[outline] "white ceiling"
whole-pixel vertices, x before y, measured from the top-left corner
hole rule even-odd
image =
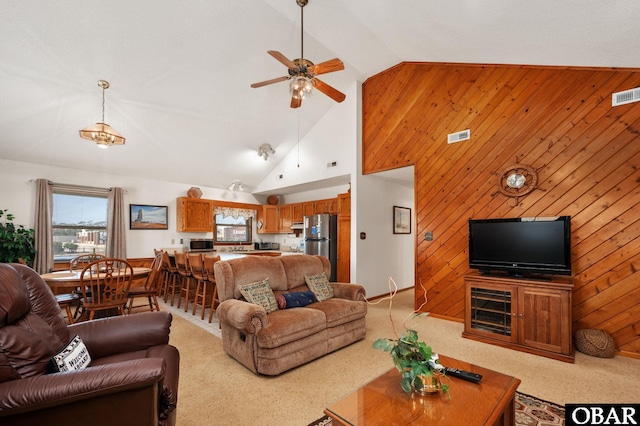
[[[297,142],[298,111],[290,109],[287,82],[256,89],[249,84],[286,75],[286,68],[265,52],[276,49],[292,60],[300,56],[300,9],[294,0],[187,0],[183,1],[121,0],[63,0],[52,2],[39,0],[1,1],[0,6],[0,158],[222,188],[239,178],[251,192]],[[338,56],[345,64],[345,70],[320,77],[341,92],[402,61],[409,61],[634,67],[640,69],[640,2],[633,0],[606,2],[599,0],[310,0],[304,11],[304,50],[306,59],[318,63]],[[102,150],[78,136],[78,130],[101,120],[101,89],[96,85],[99,79],[107,80],[105,121],[128,139],[125,146]],[[336,103],[318,92],[300,107],[300,132],[302,136]],[[263,143],[271,143],[278,153],[266,163],[255,152]]]

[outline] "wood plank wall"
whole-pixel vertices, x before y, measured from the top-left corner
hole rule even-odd
[[[572,265],[574,276],[573,309],[573,328],[602,328],[614,337],[619,352],[630,357],[640,357],[640,103],[611,107],[611,93],[640,87],[640,69],[619,69],[420,63],[402,63],[367,80],[363,85],[363,173],[367,174],[415,164],[416,280],[427,288],[428,303],[422,310],[458,321],[464,318],[464,275],[469,272],[467,219],[475,218],[522,217],[572,215]],[[540,188],[519,199],[507,197],[498,191],[498,179],[508,167],[515,164],[529,165],[538,171]],[[471,140],[447,145],[447,134],[471,128]],[[433,231],[433,241],[423,241],[425,231]],[[425,300],[416,289],[416,308]]]

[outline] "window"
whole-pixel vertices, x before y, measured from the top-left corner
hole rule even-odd
[[[83,253],[96,253],[105,254],[107,227],[108,203],[108,190],[90,188],[53,186],[53,213],[52,217],[54,261],[60,261],[69,260]]]
[[[252,242],[252,233],[251,218],[245,218],[241,216],[234,218],[231,216],[224,216],[221,214],[216,214],[214,228],[215,226],[214,239],[215,243],[225,244],[248,243]]]

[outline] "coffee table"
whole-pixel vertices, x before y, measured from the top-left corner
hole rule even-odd
[[[379,425],[449,425],[453,426],[494,425],[514,425],[515,417],[514,396],[520,380],[516,378],[462,361],[440,355],[440,360],[443,365],[477,373],[483,376],[481,382],[477,384],[452,377],[442,379],[451,386],[447,395],[440,393],[423,397],[416,393],[406,394],[400,387],[400,374],[395,367],[346,396],[327,407],[324,412],[331,418],[334,425],[372,426]]]

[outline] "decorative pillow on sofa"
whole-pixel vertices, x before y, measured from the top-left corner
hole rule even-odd
[[[278,306],[273,292],[269,284],[269,279],[267,276],[264,280],[240,286],[239,289],[244,298],[249,302],[263,307],[266,311],[268,313],[278,310]]]
[[[61,372],[77,370],[81,370],[89,366],[91,358],[85,345],[79,336],[76,334],[69,344],[58,353],[51,358],[51,370],[55,372]]]
[[[333,288],[329,282],[324,272],[314,275],[309,276],[305,276],[305,281],[310,290],[314,293],[318,301],[322,301],[330,299],[334,297]]]
[[[276,298],[279,309],[284,309],[298,307],[303,307],[312,303],[316,302],[317,300],[313,292],[309,291],[303,292],[284,293],[279,295]]]

